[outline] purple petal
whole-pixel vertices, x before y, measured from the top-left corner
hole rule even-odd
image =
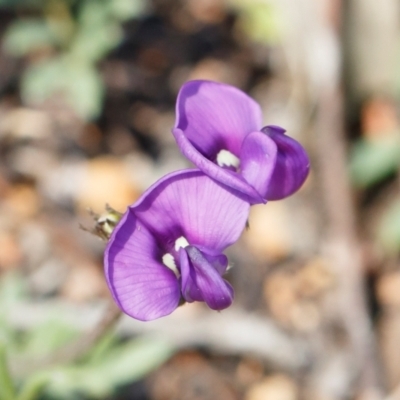
[[[226,149],[238,156],[243,139],[248,133],[260,129],[262,122],[261,110],[258,104],[243,92],[232,86],[210,81],[194,80],[183,85],[178,95],[176,107],[177,117],[175,127],[183,131],[188,140],[203,154],[214,160],[219,150]]]
[[[137,219],[132,211],[128,210],[115,229],[108,243],[104,257],[106,279],[111,292],[116,302],[125,313],[139,320],[145,321],[155,319],[169,314],[177,308],[180,298],[180,291],[179,282],[174,273],[160,262],[163,254],[152,235],[144,225]]]
[[[249,134],[245,139],[242,146],[240,163],[241,161],[241,173],[245,180],[256,189],[259,194],[265,199],[267,194],[273,172],[276,164],[277,156],[277,146],[274,141],[262,132],[257,131]]]
[[[196,300],[203,300],[212,310],[221,310],[229,307],[232,303],[234,295],[231,285],[221,277],[217,270],[211,265],[200,251],[195,246],[190,246],[180,250],[180,256],[182,276],[182,292],[187,301]],[[187,253],[185,256],[183,253]]]
[[[188,255],[185,249],[181,248],[179,252],[179,256],[181,273],[181,286],[182,296],[186,301],[190,303],[196,301],[204,301],[204,298],[199,288],[196,284],[195,277],[195,270],[191,266],[190,260]]]
[[[198,170],[184,170],[168,175],[159,181],[146,192],[132,209],[140,220],[144,223],[155,236],[160,243],[167,243],[172,249],[175,240],[181,236],[185,237],[190,244],[198,245],[221,252],[225,248],[237,240],[245,226],[249,211],[249,204]]]
[[[222,276],[226,271],[228,266],[228,258],[223,254],[215,255],[207,254],[206,252],[202,251],[201,251],[204,257],[210,265],[212,265],[217,272]]]
[[[228,259],[225,255],[220,253],[220,249],[216,251],[212,249],[206,248],[205,247],[200,245],[196,245],[196,248],[202,253],[204,257],[217,271],[221,276],[225,273],[228,267]]]
[[[294,139],[284,134],[285,130],[276,126],[266,126],[261,130],[266,134],[276,143],[278,150],[278,154],[275,169],[272,176],[266,197],[269,200],[278,200],[289,196],[295,192],[301,187],[308,175],[310,166],[309,158],[304,148]]]
[[[201,154],[186,137],[182,130],[174,128],[173,133],[182,153],[202,171],[216,181],[220,182],[228,187],[241,193],[243,198],[252,203],[260,203],[264,201],[261,195],[240,175],[225,168],[219,166]]]

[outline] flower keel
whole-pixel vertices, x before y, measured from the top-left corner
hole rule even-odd
[[[189,246],[185,249],[180,250],[180,258],[182,277],[182,293],[185,300],[189,302],[196,301],[204,301],[212,310],[221,310],[230,306],[233,300],[233,290],[230,284],[222,278],[216,268],[211,264],[200,250],[193,246]]]

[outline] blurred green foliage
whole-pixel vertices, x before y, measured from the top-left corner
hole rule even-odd
[[[13,2],[1,0],[0,5],[17,6],[37,5],[37,17],[20,18],[9,26],[3,39],[4,50],[9,54],[16,57],[29,57],[29,61],[23,75],[21,83],[21,94],[23,101],[30,105],[40,103],[57,95],[62,95],[67,103],[84,119],[90,120],[97,117],[101,112],[104,87],[102,79],[96,64],[119,44],[123,37],[122,26],[124,21],[141,15],[145,9],[145,0],[43,0],[36,3],[32,0]]]
[[[264,44],[276,44],[281,36],[282,32],[283,19],[281,17],[274,3],[263,0],[228,0],[231,6],[238,11],[238,25],[242,32],[253,41]]]
[[[74,394],[79,393],[83,393],[87,396],[96,398],[100,398],[111,394],[118,386],[138,380],[157,367],[171,356],[172,352],[171,346],[163,340],[158,340],[146,338],[141,338],[120,344],[114,339],[100,357],[89,358],[83,363],[77,365],[61,367],[56,370],[49,373],[49,384],[47,388],[48,392],[58,399],[71,399]]]
[[[0,400],[35,400],[44,392],[54,398],[70,400],[82,397],[87,398],[103,398],[112,394],[119,386],[133,382],[143,377],[169,358],[174,350],[172,346],[164,340],[144,337],[123,341],[111,334],[105,335],[99,343],[78,361],[72,364],[63,364],[62,359],[50,368],[36,368],[27,377],[16,372],[16,377],[12,378],[7,367],[7,358],[10,365],[35,365],[35,360],[39,360],[68,344],[80,338],[81,333],[69,325],[56,310],[54,316],[43,323],[21,332],[14,329],[5,312],[0,311]],[[16,303],[26,301],[27,297],[22,278],[14,274],[10,274],[3,278],[0,284],[0,310],[4,310]],[[16,394],[15,388],[19,389]]]
[[[359,140],[356,144],[351,155],[350,171],[353,182],[357,188],[366,188],[378,183],[398,171],[400,166],[400,132],[394,132],[385,134],[372,139],[364,138]],[[387,252],[392,253],[400,251],[400,200],[395,200],[389,208],[384,212],[378,228],[377,239]]]
[[[400,251],[400,200],[396,200],[386,212],[382,218],[378,233],[378,238],[385,248],[385,250],[392,254]]]
[[[380,181],[396,171],[400,164],[400,134],[396,133],[386,135],[381,138],[374,140],[362,139],[357,142],[354,147],[351,158],[350,170],[352,179],[355,185],[362,188],[370,186]]]
[[[29,6],[30,7],[35,6],[39,6],[42,2],[42,0],[0,0],[0,7],[5,8],[25,7]]]

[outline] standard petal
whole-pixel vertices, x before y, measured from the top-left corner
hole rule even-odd
[[[263,202],[263,198],[259,194],[256,189],[252,186],[239,174],[219,166],[207,158],[197,150],[183,132],[181,129],[174,129],[173,134],[182,153],[208,176],[230,188],[239,192],[243,198],[252,203],[259,203]]]
[[[308,175],[310,166],[310,162],[307,154],[304,148],[294,139],[286,135],[284,129],[276,126],[266,126],[261,130],[266,134],[276,143],[278,150],[276,165],[270,182],[266,196],[268,200],[279,200],[289,196],[298,190],[302,186]]]
[[[267,199],[267,193],[276,163],[277,157],[277,146],[274,141],[262,132],[257,131],[249,134],[245,139],[242,146],[240,161],[242,166],[241,170],[241,174],[248,183],[254,187],[263,199]]]
[[[221,277],[217,270],[210,264],[201,252],[195,246],[189,246],[183,251],[187,252],[192,273],[190,281],[191,283],[191,295],[194,291],[193,285],[197,289],[203,299],[210,308],[214,310],[221,310],[229,307],[232,303],[234,295],[233,289],[229,283]]]
[[[123,311],[134,318],[143,321],[152,320],[169,314],[177,308],[180,298],[180,290],[179,283],[173,272],[161,263],[162,252],[151,233],[136,217],[129,209],[115,229],[109,241],[104,255],[105,273],[109,288],[116,302]]]
[[[239,237],[245,226],[250,208],[248,202],[242,199],[210,178],[199,170],[184,170],[168,175],[151,187],[132,208],[135,214],[149,229],[157,238],[160,243],[167,243],[169,248],[173,248],[176,239],[182,236],[192,245],[198,245],[221,252],[226,247],[235,242]]]
[[[260,106],[252,99],[243,92],[234,87],[220,83],[201,80],[193,80],[183,85],[178,95],[176,107],[176,121],[175,128],[182,130],[190,142],[203,154],[214,160],[218,151],[222,149],[228,150],[238,156],[244,137],[249,133],[260,129],[262,122],[262,116]]]

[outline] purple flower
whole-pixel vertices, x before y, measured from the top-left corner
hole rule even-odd
[[[262,123],[261,109],[257,103],[241,91],[231,86],[215,82],[198,80],[187,82],[179,91],[176,108],[177,117],[173,133],[182,153],[207,175],[229,187],[242,193],[252,203],[260,203],[269,200],[278,200],[290,195],[299,189],[307,177],[309,169],[309,159],[303,147],[295,140],[284,134],[285,130],[276,126],[268,126],[261,129]]]
[[[223,250],[237,240],[245,225],[249,211],[249,204],[198,170],[184,170],[169,175],[160,180],[144,193],[137,203],[129,207],[110,237],[104,256],[106,278],[113,297],[121,309],[127,314],[139,320],[152,320],[170,314],[179,304],[181,298],[189,302],[196,301],[204,301],[211,309],[220,310],[229,306],[233,300],[233,288],[222,277],[228,266],[227,257],[222,254]]]

